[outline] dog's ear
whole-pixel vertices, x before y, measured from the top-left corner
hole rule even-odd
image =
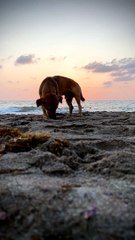
[[[42,104],[42,99],[40,98],[41,99],[37,99],[36,102],[37,107],[41,106]]]
[[[41,106],[42,104],[46,104],[45,98],[39,98],[41,99],[37,99],[36,102],[37,107]]]

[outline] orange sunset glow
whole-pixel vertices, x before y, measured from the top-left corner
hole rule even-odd
[[[12,1],[4,1],[1,3],[0,14],[1,35],[0,42],[0,100],[35,100],[38,96],[38,89],[41,82],[46,76],[61,75],[70,77],[79,83],[86,99],[95,100],[131,100],[135,99],[135,50],[134,46],[135,32],[135,20],[134,16],[135,6],[135,2],[130,0],[111,1],[107,0],[84,1],[78,0],[60,1],[62,0],[54,1],[55,0],[45,1],[41,0],[37,1],[33,0],[21,1],[14,0]]]

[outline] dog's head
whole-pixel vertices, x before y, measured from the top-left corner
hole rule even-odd
[[[54,94],[48,94],[43,98],[37,99],[36,102],[37,107],[41,106],[42,105],[46,110],[49,118],[56,119],[56,110],[58,107],[59,102],[59,98]]]

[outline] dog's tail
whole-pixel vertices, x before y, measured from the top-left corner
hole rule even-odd
[[[81,93],[81,100],[84,101],[85,101],[85,99]]]

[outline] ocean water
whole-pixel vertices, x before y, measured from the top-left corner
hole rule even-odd
[[[86,111],[90,112],[101,111],[112,111],[117,112],[121,111],[128,112],[134,112],[135,110],[135,100],[121,101],[102,101],[94,101],[88,100],[84,102],[82,102],[83,111],[86,112]],[[36,105],[35,101],[0,101],[0,114],[42,114],[42,110],[41,107],[37,108]],[[67,105],[65,101],[64,100],[62,104],[59,104],[59,106],[57,110],[58,113],[67,113],[69,110]],[[76,103],[77,102],[73,101],[74,108],[73,112],[78,112],[78,108]]]

